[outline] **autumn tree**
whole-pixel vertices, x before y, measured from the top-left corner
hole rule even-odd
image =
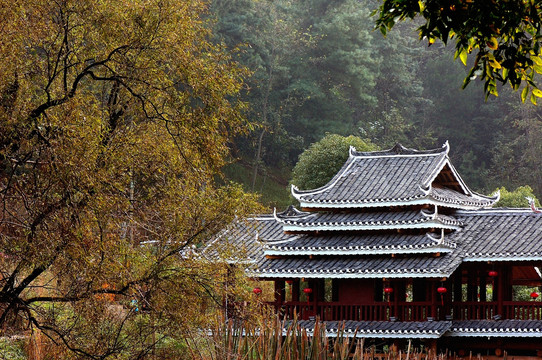
[[[0,51],[0,157],[0,328],[4,334],[23,329],[38,330],[67,354],[92,358],[144,358],[153,351],[173,358],[174,344],[194,325],[203,324],[207,317],[201,315],[211,300],[222,301],[223,286],[220,268],[193,258],[190,248],[200,246],[236,215],[243,215],[253,203],[236,186],[215,186],[216,173],[224,163],[229,139],[246,128],[238,95],[245,74],[222,48],[209,42],[210,30],[201,15],[207,10],[201,0],[96,1],[44,0],[13,1],[1,0]]]

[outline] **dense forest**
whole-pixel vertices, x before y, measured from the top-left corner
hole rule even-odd
[[[378,1],[342,0],[215,0],[212,5],[218,43],[222,42],[235,52],[238,60],[253,73],[247,80],[244,97],[249,106],[248,117],[256,125],[251,133],[235,140],[235,162],[227,172],[232,178],[245,184],[247,189],[264,193],[263,202],[271,206],[281,206],[289,201],[286,186],[290,178],[290,172],[302,151],[328,133],[358,136],[385,149],[399,142],[406,146],[421,149],[439,147],[448,139],[451,146],[450,156],[467,183],[476,191],[487,193],[503,186],[510,190],[523,185],[530,185],[539,197],[542,193],[542,183],[538,155],[542,150],[542,109],[531,104],[521,103],[519,94],[506,87],[499,89],[499,96],[486,99],[481,82],[474,81],[462,91],[461,86],[469,70],[458,60],[454,61],[454,48],[438,42],[429,47],[419,39],[416,22],[399,23],[385,36],[374,30],[375,19],[371,14],[379,5]]]

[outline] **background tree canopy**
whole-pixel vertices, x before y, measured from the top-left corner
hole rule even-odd
[[[280,193],[285,194],[283,198],[267,201],[268,206],[286,206],[289,201],[286,188],[290,179],[289,174],[303,150],[329,133],[345,136],[354,135],[368,140],[382,148],[388,148],[399,142],[408,147],[422,149],[436,148],[448,140],[451,146],[450,157],[471,189],[487,194],[502,185],[511,190],[528,183],[537,195],[542,194],[542,165],[539,155],[542,151],[541,110],[529,103],[521,103],[510,86],[497,87],[500,96],[486,98],[488,87],[469,86],[461,90],[463,78],[475,76],[461,62],[452,60],[457,48],[436,41],[429,47],[419,40],[419,26],[426,26],[436,40],[445,20],[439,16],[451,12],[450,6],[455,6],[458,14],[472,11],[475,19],[505,11],[510,6],[516,7],[507,14],[515,16],[528,10],[538,12],[531,2],[468,2],[468,10],[457,10],[461,3],[447,2],[444,10],[436,9],[442,1],[395,1],[315,0],[287,1],[214,0],[211,8],[216,19],[217,38],[237,51],[237,59],[253,71],[254,75],[246,82],[250,91],[243,92],[242,98],[251,105],[247,116],[254,122],[263,124],[257,130],[235,140],[235,157],[241,160],[232,166],[231,174],[250,172],[247,188],[264,192],[266,199]],[[476,24],[486,27],[492,24],[471,21],[472,35],[480,49],[473,45],[471,57],[481,56],[475,67],[484,71],[480,76],[490,76],[498,84],[508,63],[503,65],[499,56],[515,56],[512,50],[522,51],[537,44],[530,41],[518,47],[515,43],[524,31],[504,39],[512,29],[505,26],[493,35],[499,44],[495,51],[486,45],[484,35],[476,33]],[[369,15],[383,6],[388,20],[397,20],[385,37],[374,29],[376,18]],[[533,64],[532,68],[526,67],[530,61],[516,63],[519,68],[507,70],[509,79],[512,73],[529,78],[537,57],[532,54],[526,54]],[[405,11],[405,19],[418,14],[421,3],[431,21],[429,25],[423,18],[412,21],[401,21],[401,6],[414,9],[412,14]],[[526,28],[525,22],[538,27],[533,19],[520,21],[520,29]],[[393,23],[381,21],[380,25],[385,29]],[[467,57],[467,65],[474,66],[475,60]],[[454,40],[464,40],[455,30]],[[461,19],[457,17],[452,21],[459,24]],[[461,60],[469,54],[461,52]]]
[[[378,150],[377,146],[356,136],[345,137],[335,134],[328,134],[318,142],[314,143],[306,150],[301,154],[298,162],[292,172],[292,184],[303,190],[315,189],[324,185],[339,171],[346,161],[349,155],[349,149],[352,145],[358,151],[369,151]]]
[[[542,10],[538,0],[491,1],[405,0],[384,0],[378,11],[377,25],[384,35],[400,20],[413,19],[419,15],[422,19],[422,23],[418,28],[420,39],[427,39],[429,45],[440,39],[445,45],[450,40],[454,40],[456,45],[455,58],[459,58],[465,66],[470,53],[474,55],[474,62],[469,64],[470,70],[464,81],[464,87],[478,76],[484,83],[484,90],[486,94],[498,95],[498,83],[505,84],[509,83],[514,90],[518,90],[523,83],[524,87],[521,94],[523,102],[531,93],[531,101],[536,104],[537,98],[542,97],[542,93],[535,84],[535,74],[542,74],[542,63],[540,42],[542,38],[541,32]]]
[[[202,17],[206,6],[199,0],[176,1],[160,0],[122,2],[105,0],[100,2],[31,0],[23,2],[2,1],[0,36],[0,172],[0,329],[18,331],[28,328],[37,329],[59,347],[56,357],[70,357],[66,352],[92,358],[144,358],[156,349],[165,358],[179,357],[179,341],[192,326],[201,326],[212,317],[203,310],[223,303],[223,268],[190,257],[190,246],[201,246],[235,216],[252,210],[253,200],[234,186],[216,186],[214,180],[228,153],[227,145],[232,136],[245,130],[247,124],[239,112],[245,107],[238,97],[245,73],[220,46],[210,43],[210,30]]]
[[[495,207],[523,208],[527,207],[529,204],[527,198],[531,198],[535,199],[535,204],[537,207],[541,205],[538,200],[534,194],[532,188],[527,185],[516,188],[514,191],[509,191],[503,187],[497,189],[500,193],[500,197],[499,201],[495,205]]]

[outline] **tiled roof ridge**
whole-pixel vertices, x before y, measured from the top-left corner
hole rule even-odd
[[[426,150],[420,150],[404,147],[401,143],[396,143],[392,148],[385,150],[377,151],[361,152],[356,150],[352,145],[349,152],[351,157],[370,157],[387,156],[406,155],[410,155],[414,156],[418,155],[433,155],[448,154],[449,150],[449,144],[447,140],[441,148],[432,149]]]
[[[542,216],[542,214],[533,212],[530,208],[517,208],[499,207],[494,208],[490,208],[479,210],[464,210],[462,209],[456,210],[456,215],[486,216],[504,216],[523,215]]]

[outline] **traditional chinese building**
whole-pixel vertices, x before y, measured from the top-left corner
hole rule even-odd
[[[274,305],[279,313],[289,318],[296,312],[309,331],[317,318],[325,322],[330,335],[344,322],[346,334],[373,340],[375,344],[387,342],[400,345],[410,338],[440,351],[469,352],[496,355],[508,354],[542,356],[542,304],[537,292],[542,284],[542,215],[527,209],[492,208],[499,196],[483,196],[470,190],[451,163],[448,155],[449,147],[446,143],[442,148],[424,151],[409,149],[399,145],[385,151],[359,152],[351,147],[348,159],[339,172],[323,187],[311,190],[292,189],[292,194],[300,202],[299,210],[293,207],[283,212],[254,218],[240,224],[228,236],[238,245],[246,248],[255,265],[249,272],[254,279],[274,281]]]

